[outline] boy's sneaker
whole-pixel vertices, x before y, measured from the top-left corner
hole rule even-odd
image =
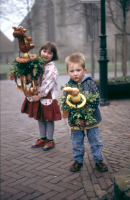
[[[42,147],[46,144],[47,140],[38,139],[36,143],[35,143],[30,147],[34,148],[37,148]]]
[[[70,168],[70,171],[73,172],[79,171],[80,169],[83,165],[83,163],[79,163],[78,161],[75,161]]]
[[[95,163],[96,167],[98,170],[98,171],[103,172],[108,171],[108,169],[106,165],[103,161],[98,161],[100,162]]]
[[[44,147],[43,148],[44,151],[50,150],[50,149],[54,148],[55,144],[54,145],[54,141],[47,141]]]

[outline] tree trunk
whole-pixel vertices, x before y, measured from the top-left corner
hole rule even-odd
[[[28,16],[28,23],[29,31],[29,35],[32,39],[32,31],[31,20],[32,20],[30,15],[31,13],[29,4],[29,0],[27,0],[27,4]],[[34,49],[32,49],[31,48],[30,53],[33,53]]]
[[[126,46],[125,42],[126,38],[125,39],[126,29],[126,12],[124,8],[123,10],[123,35],[122,39],[123,37],[122,44],[122,51],[123,49],[122,57],[123,55],[122,60],[122,68],[123,76],[127,75],[126,74],[126,61],[127,63],[126,58]]]
[[[124,77],[125,75],[125,56],[124,52],[125,54],[124,47],[124,33],[122,36],[122,42],[121,55],[122,58],[121,63],[121,67],[123,75]]]

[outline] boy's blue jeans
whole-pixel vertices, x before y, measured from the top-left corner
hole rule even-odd
[[[103,157],[101,151],[103,147],[103,144],[100,138],[99,137],[99,129],[98,127],[94,127],[96,128],[88,129],[86,130],[87,134],[87,136],[89,143],[91,146],[91,151],[93,156],[93,160],[96,162],[103,160]],[[73,155],[74,156],[73,159],[74,160],[79,162],[82,163],[84,159],[84,152],[85,154],[84,145],[84,131],[78,130],[74,130],[74,133],[72,133],[71,138],[72,145],[73,145],[72,149]]]

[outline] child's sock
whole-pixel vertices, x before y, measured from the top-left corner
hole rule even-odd
[[[52,140],[48,139],[46,140],[51,141],[53,141],[53,138]]]

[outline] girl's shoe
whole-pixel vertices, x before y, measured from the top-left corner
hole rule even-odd
[[[43,148],[44,151],[50,150],[50,149],[54,148],[55,144],[54,145],[54,141],[47,141],[44,147]]]
[[[38,148],[44,146],[46,144],[47,140],[38,139],[36,143],[35,143],[30,147],[34,148]]]

